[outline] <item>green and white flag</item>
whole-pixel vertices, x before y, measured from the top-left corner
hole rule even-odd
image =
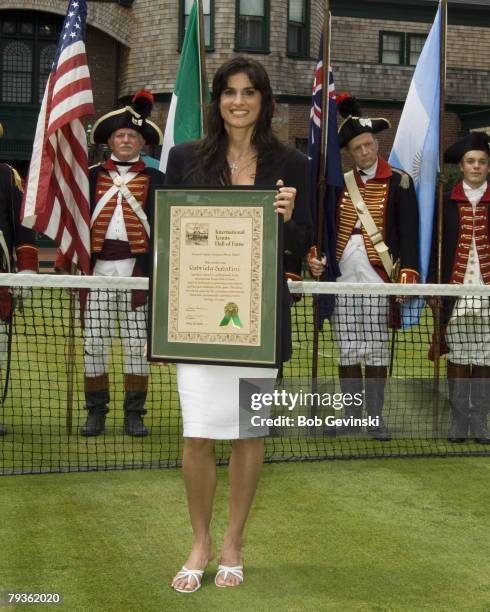
[[[188,19],[176,80],[165,128],[162,151],[160,161],[160,170],[165,173],[170,149],[176,144],[200,138],[203,134],[203,119],[202,115],[203,105],[207,100],[202,101],[201,76],[200,63],[205,59],[200,57],[200,39],[198,11],[198,0],[194,0]]]

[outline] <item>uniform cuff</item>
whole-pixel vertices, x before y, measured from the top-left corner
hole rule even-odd
[[[419,282],[419,274],[416,270],[405,268],[400,269],[399,281],[398,282],[402,284],[415,284]]]
[[[22,245],[16,248],[16,256],[17,268],[18,272],[26,270],[32,271],[33,270],[37,272],[39,267],[38,260],[38,251],[37,247],[30,245]]]

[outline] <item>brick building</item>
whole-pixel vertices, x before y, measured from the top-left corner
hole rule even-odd
[[[249,53],[264,63],[271,77],[274,91],[279,102],[275,119],[276,129],[281,138],[302,147],[306,139],[312,78],[321,30],[323,1],[315,0],[204,0],[208,73],[212,74],[218,65],[235,52]],[[190,0],[89,0],[86,41],[97,115],[126,102],[134,91],[142,87],[148,88],[155,94],[156,104],[153,119],[163,127],[174,83]],[[368,113],[389,117],[396,127],[417,58],[437,8],[436,0],[408,0],[403,3],[385,0],[331,0],[332,17],[332,58],[337,90],[347,90],[358,97]],[[27,166],[40,102],[66,7],[66,0],[0,0],[0,120],[5,128],[5,136],[0,142],[0,159],[13,161],[24,170]],[[490,127],[490,8],[485,0],[449,0],[448,42],[447,137],[452,141],[465,129]],[[383,134],[382,147],[384,153],[390,148],[395,130]]]
[[[350,91],[360,98],[364,109],[374,116],[384,116],[397,126],[416,62],[437,10],[437,2],[430,0],[413,0],[402,3],[385,0],[332,0],[332,61],[337,89]],[[446,142],[452,142],[466,130],[488,128],[490,123],[490,4],[483,0],[448,0],[446,116]],[[385,153],[390,149],[395,129],[379,134],[382,149]]]

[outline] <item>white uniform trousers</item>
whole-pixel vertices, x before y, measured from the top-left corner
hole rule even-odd
[[[339,365],[346,366],[362,363],[366,365],[377,366],[387,366],[389,362],[389,352],[387,346],[389,335],[389,306],[387,297],[378,295],[341,295],[336,295],[336,302],[335,309],[330,321],[332,330],[337,344]],[[370,263],[364,245],[363,237],[359,234],[353,234],[350,239],[339,263],[341,275],[336,282],[355,282],[364,283],[383,282]]]
[[[147,359],[144,354],[147,337],[147,306],[142,306],[133,311],[131,305],[131,290],[90,290],[88,297],[85,312],[85,333],[84,350],[85,374],[89,377],[99,376],[108,372],[108,364],[109,352],[116,329],[117,321],[119,325],[119,334],[123,344],[125,356],[124,367],[124,373],[147,377],[149,370]]]
[[[471,364],[479,366],[490,366],[490,322],[488,297],[468,297],[458,302],[464,302],[465,312],[452,317],[446,330],[446,341],[449,349],[448,360],[453,363],[467,365]],[[455,308],[456,313],[461,309],[462,305],[458,303]],[[473,308],[469,307],[473,302]]]

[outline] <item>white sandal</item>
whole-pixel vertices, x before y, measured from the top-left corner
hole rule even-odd
[[[172,587],[176,592],[183,593],[192,593],[196,591],[201,587],[201,581],[205,570],[189,569],[183,566],[181,570],[177,573],[172,582]],[[187,585],[191,584],[190,580],[194,579],[196,584],[193,589],[177,588],[179,587],[174,586],[175,581],[182,578],[187,578]]]
[[[244,579],[243,570],[243,566],[236,566],[232,567],[219,564],[217,572],[215,578],[215,585],[220,588],[237,586],[242,583]],[[223,580],[226,581],[228,575],[234,576],[239,580],[237,584],[218,584],[217,579],[222,572],[223,574]]]

